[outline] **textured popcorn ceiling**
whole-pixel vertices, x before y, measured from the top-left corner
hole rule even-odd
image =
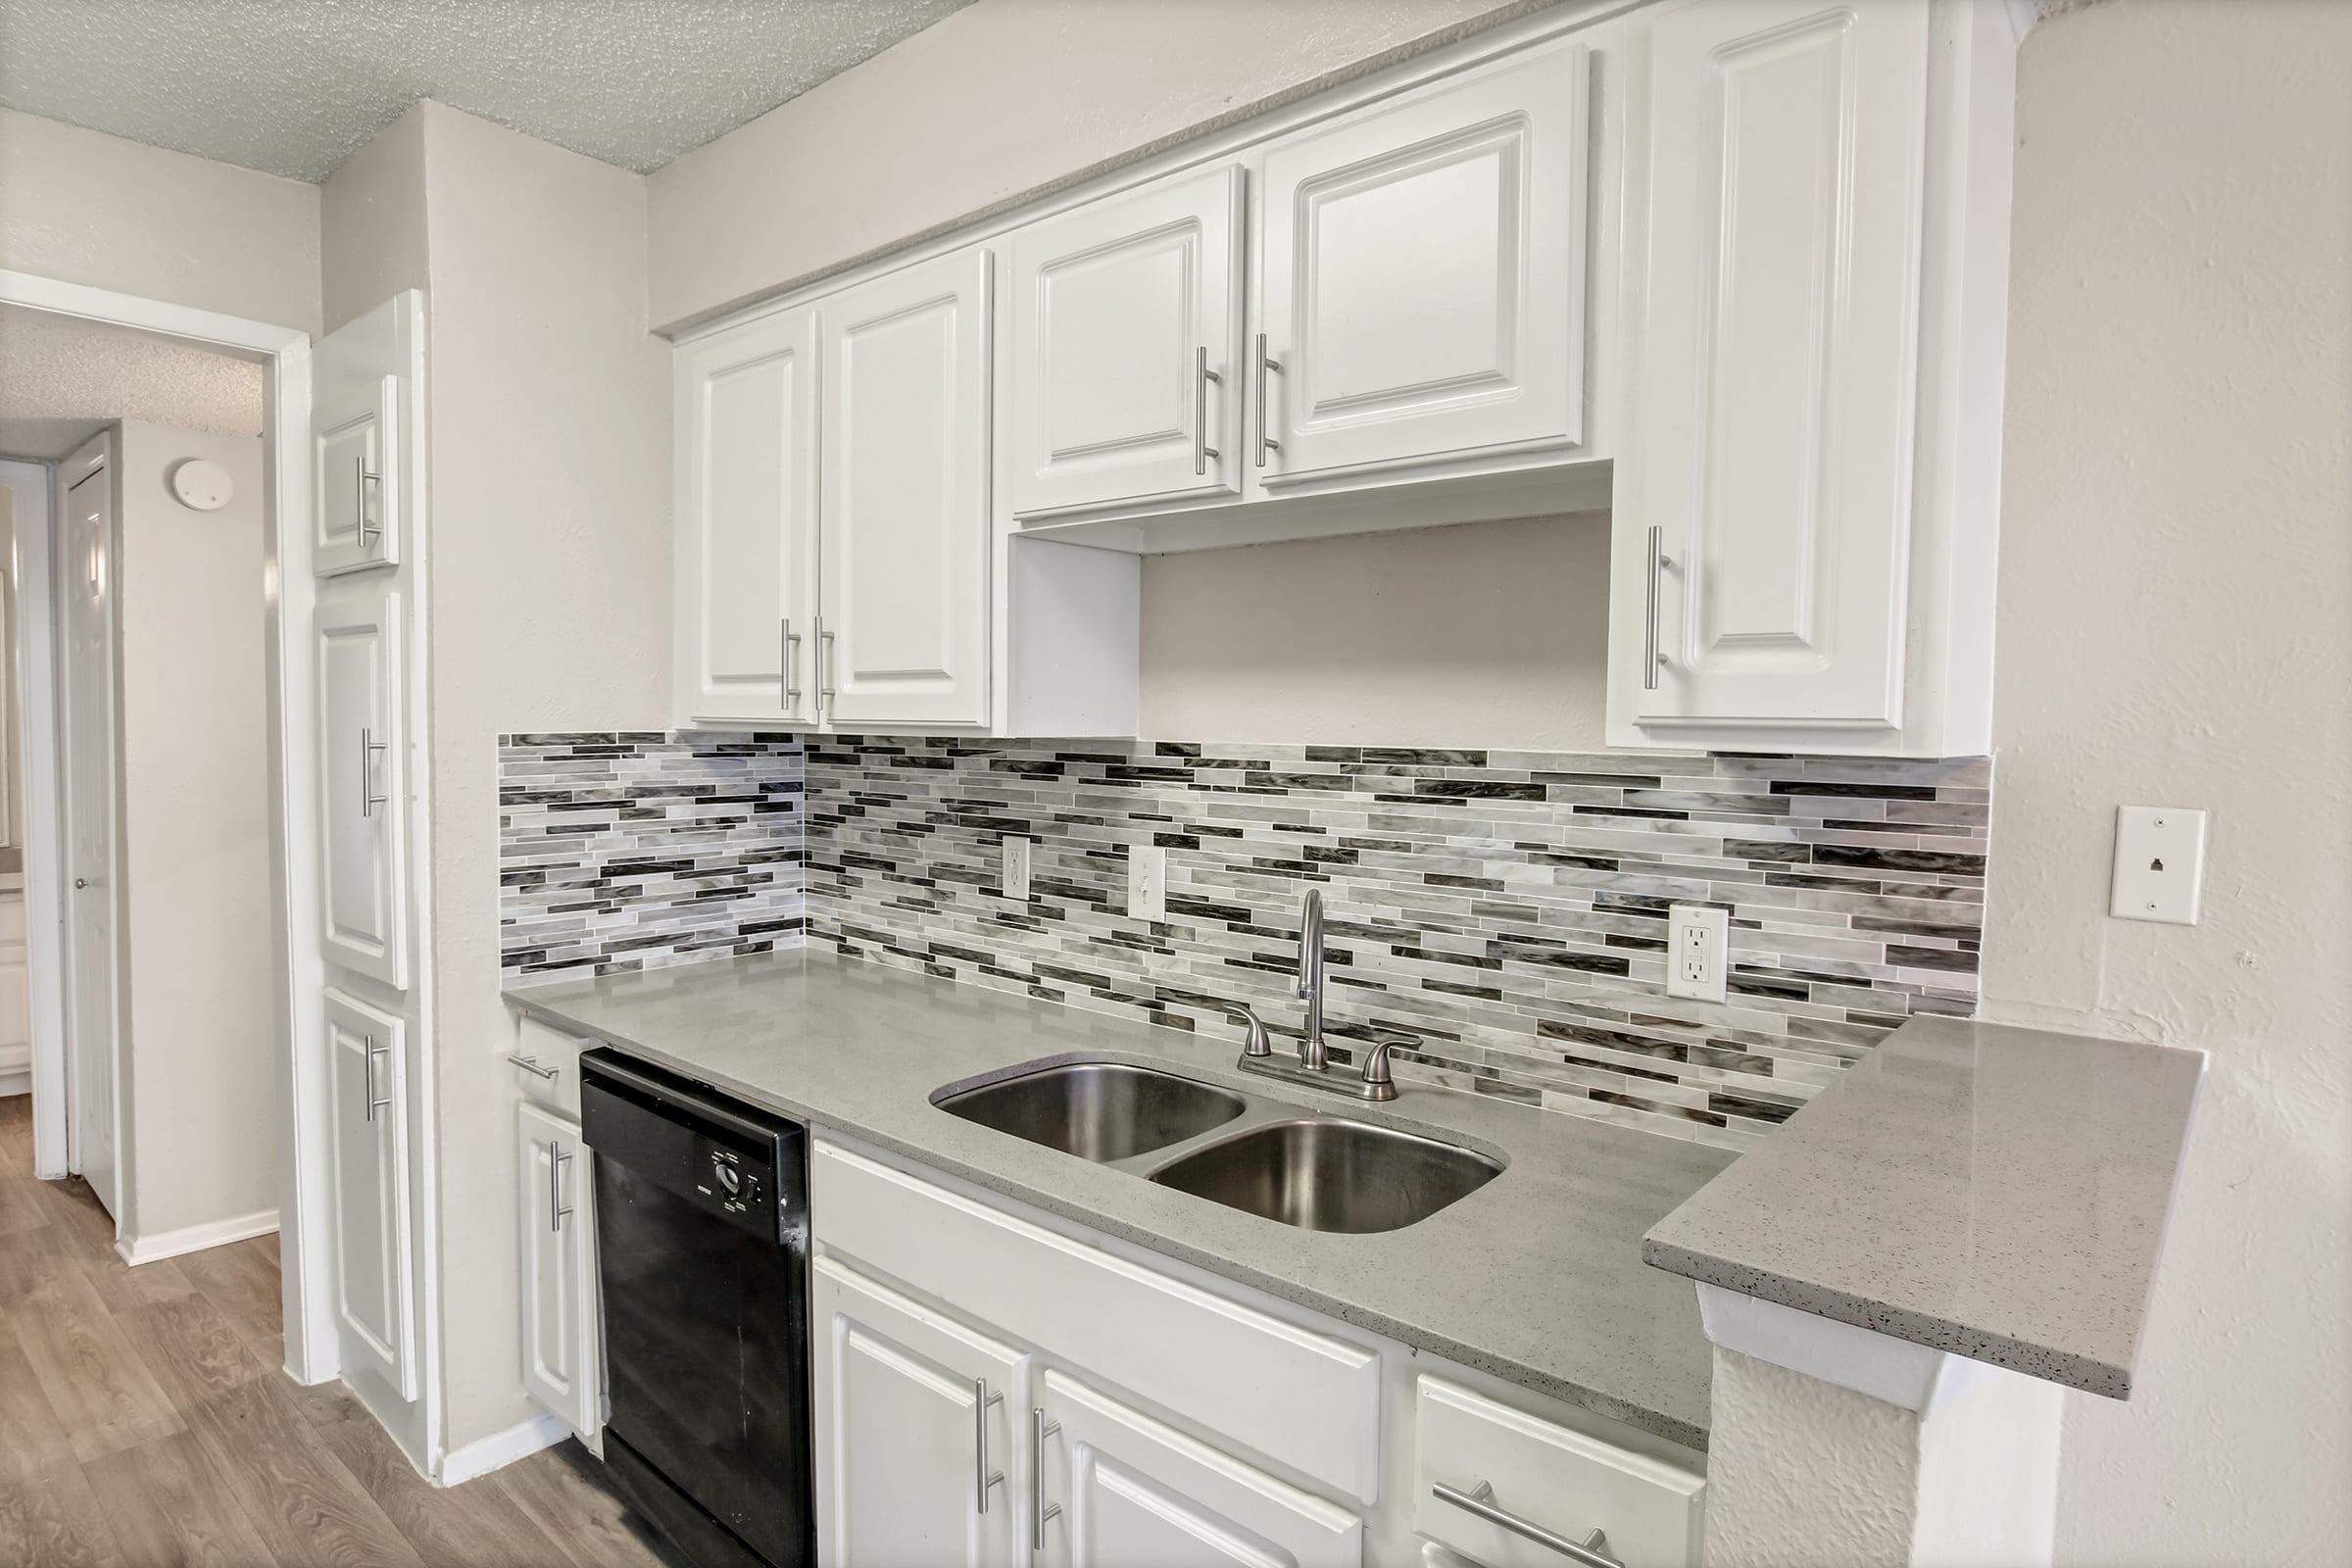
[[[429,97],[603,161],[648,172],[941,19],[969,0],[0,0],[0,104],[120,136],[305,180],[318,182],[419,97]]]
[[[0,456],[48,461],[63,460],[105,424],[117,418],[141,419],[184,429],[257,438],[264,430],[264,382],[261,365],[123,328],[103,326],[13,307],[0,307]]]

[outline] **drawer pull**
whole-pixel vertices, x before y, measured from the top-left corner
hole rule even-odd
[[[1060,1516],[1062,1510],[1058,1504],[1047,1502],[1045,1498],[1045,1473],[1043,1465],[1043,1445],[1046,1438],[1056,1434],[1061,1430],[1059,1421],[1048,1420],[1043,1407],[1033,1407],[1031,1429],[1031,1463],[1034,1510],[1033,1544],[1040,1550],[1046,1524]]]
[[[541,1066],[534,1058],[519,1053],[508,1053],[507,1059],[513,1064],[532,1074],[552,1082],[560,1077],[559,1070]]]
[[[1494,1488],[1483,1479],[1467,1494],[1444,1483],[1433,1483],[1432,1491],[1434,1497],[1462,1509],[1487,1522],[1556,1551],[1584,1568],[1625,1568],[1621,1560],[1606,1554],[1607,1543],[1604,1531],[1595,1527],[1581,1543],[1571,1540],[1494,1505]]]
[[[1005,1482],[1003,1471],[991,1471],[987,1465],[987,1411],[1003,1401],[1003,1394],[990,1394],[985,1379],[975,1379],[973,1385],[975,1512],[984,1516],[988,1510],[989,1491]]]

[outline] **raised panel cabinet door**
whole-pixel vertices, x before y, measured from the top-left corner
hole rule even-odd
[[[422,295],[413,289],[396,296],[319,339],[314,362],[313,435],[313,571],[318,577],[398,564],[412,504],[407,479],[410,458],[405,405],[414,388],[421,330]]]
[[[406,1029],[402,1020],[331,989],[324,996],[332,1108],[330,1133],[335,1203],[335,1289],[343,1363],[372,1370],[409,1401],[418,1396],[413,1315],[413,1274],[409,1197]]]
[[[1357,1568],[1363,1557],[1362,1520],[1327,1500],[1308,1494],[1105,1396],[1062,1372],[1049,1369],[1040,1380],[1039,1477],[1041,1514],[1049,1514],[1040,1546],[1057,1568]]]
[[[394,590],[341,591],[315,611],[315,653],[319,710],[318,732],[322,845],[321,946],[327,960],[397,988],[407,987],[404,753],[401,745],[402,596]]]
[[[1270,489],[1308,475],[1489,454],[1566,448],[1582,440],[1590,59],[1584,44],[1553,45],[1358,111],[1269,144],[1263,165],[1262,346],[1250,345],[1251,474]]]
[[[680,346],[675,357],[676,487],[675,643],[681,712],[690,719],[806,722],[811,714],[810,662],[813,658],[817,507],[815,310],[802,309],[764,316]]]
[[[989,717],[990,480],[990,254],[975,248],[894,272],[834,297],[824,304],[820,507],[821,632],[818,664],[824,719],[837,727],[871,721],[983,724]]]
[[[1028,1365],[1026,1355],[943,1312],[902,1296],[826,1255],[810,1268],[815,1347],[815,1484],[819,1562],[833,1568],[904,1564],[937,1568],[997,1568],[1026,1556],[1032,1496],[1029,1468]]]
[[[1929,15],[1927,0],[1824,8],[1803,0],[1705,0],[1660,16],[1648,33],[1648,288],[1640,354],[1639,453],[1619,484],[1618,543],[1642,564],[1643,631],[1636,717],[1669,740],[1676,722],[1727,721],[1888,728],[1900,725],[1908,551],[1912,528]]]
[[[520,1221],[523,1372],[525,1390],[585,1439],[600,1427],[594,1313],[592,1183],[578,1126],[527,1102],[518,1103],[518,1212]]]
[[[1015,233],[1009,240],[1012,511],[1021,517],[1180,498],[1240,494],[1244,458],[1240,446],[1241,264],[1243,171],[1231,165],[1165,180],[1048,219]]]

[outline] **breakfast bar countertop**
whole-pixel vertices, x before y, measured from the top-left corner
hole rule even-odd
[[[2205,1057],[2195,1051],[1950,1018],[1919,1017],[1897,1030],[1800,1110],[1779,1132],[1647,1232],[1643,1253],[1652,1264],[1713,1286],[2109,1397],[2126,1398]]]

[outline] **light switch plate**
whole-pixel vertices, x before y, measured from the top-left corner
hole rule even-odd
[[[1030,856],[1032,841],[1024,837],[1009,835],[1002,839],[1002,885],[1004,898],[1016,902],[1027,902],[1030,897]]]
[[[2110,913],[2117,918],[2189,925],[2198,923],[2204,865],[2205,810],[2195,808],[2129,806],[2118,808]]]
[[[1713,906],[1674,905],[1670,906],[1667,982],[1669,996],[1723,1003],[1727,996],[1728,943],[1728,910]]]
[[[1139,844],[1130,847],[1128,854],[1129,884],[1128,895],[1128,914],[1133,918],[1156,922],[1164,921],[1166,890],[1165,848],[1157,845]]]

